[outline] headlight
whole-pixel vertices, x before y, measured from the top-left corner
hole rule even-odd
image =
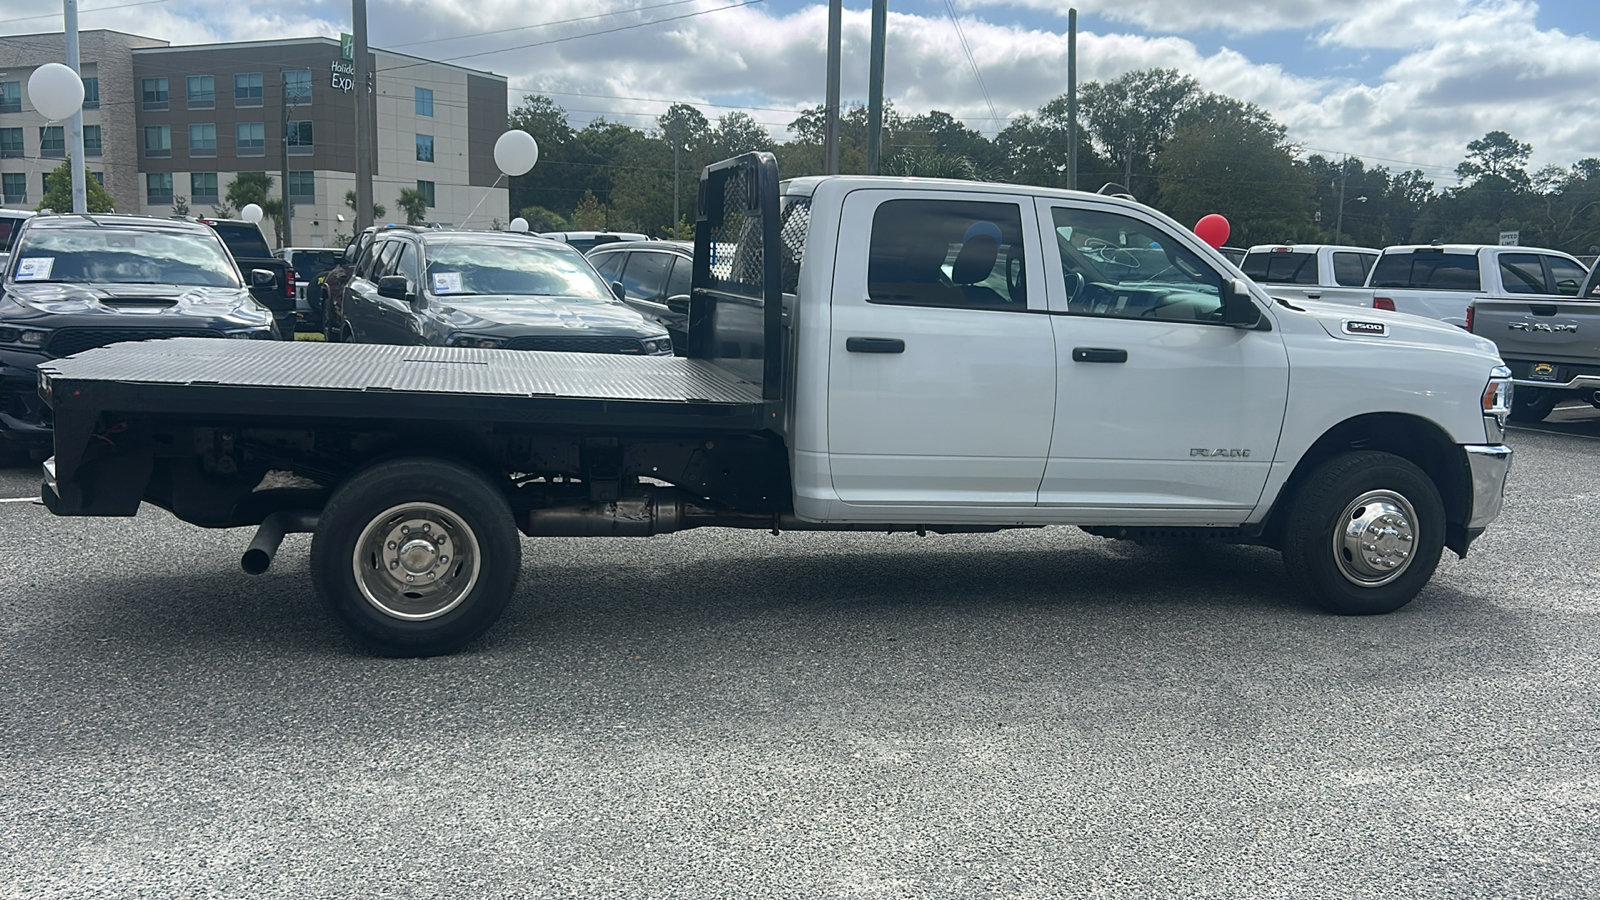
[[[446,342],[447,346],[466,347],[489,349],[500,348],[504,346],[507,341],[503,338],[482,336],[467,334],[455,334],[448,337]]]
[[[25,346],[33,348],[42,348],[45,343],[48,339],[50,332],[45,330],[29,329],[23,329],[20,334],[18,342]]]
[[[1490,379],[1483,392],[1481,399],[1482,412],[1486,415],[1492,415],[1502,419],[1509,413],[1511,405],[1513,386],[1511,382],[1512,373],[1505,366],[1497,366],[1492,370]]]
[[[672,345],[669,338],[654,339],[643,341],[644,353],[652,355],[670,355],[672,352]]]
[[[270,326],[255,328],[243,329],[226,332],[225,336],[230,339],[251,340],[271,340],[275,339]]]

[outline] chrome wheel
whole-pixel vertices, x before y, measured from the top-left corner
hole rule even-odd
[[[1389,583],[1400,577],[1411,563],[1416,549],[1416,513],[1411,503],[1399,493],[1388,490],[1372,490],[1362,494],[1349,504],[1337,521],[1332,548],[1337,568],[1344,578],[1361,587],[1378,587]]]
[[[477,536],[456,513],[438,504],[415,502],[391,507],[371,520],[356,541],[352,561],[356,583],[365,599],[382,614],[408,621],[424,621],[442,616],[459,606],[478,582],[481,555]]]

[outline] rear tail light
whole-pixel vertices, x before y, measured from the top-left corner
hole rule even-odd
[[[1390,311],[1396,311],[1394,302],[1391,298],[1383,297],[1375,297],[1373,301],[1373,308]]]
[[[296,293],[296,281],[294,269],[286,267],[285,274],[285,288],[286,296],[290,298],[294,298]]]
[[[1469,305],[1466,312],[1465,329],[1471,332],[1474,330],[1474,308]]]

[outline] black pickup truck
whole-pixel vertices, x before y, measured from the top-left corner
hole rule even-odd
[[[206,218],[199,218],[198,221],[209,226],[216,231],[243,273],[247,284],[252,284],[251,294],[272,312],[281,338],[285,340],[294,340],[297,319],[296,306],[296,283],[294,270],[286,261],[273,255],[258,225],[249,221]],[[256,286],[251,273],[257,269],[273,273],[273,284]]]

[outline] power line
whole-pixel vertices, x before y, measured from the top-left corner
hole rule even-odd
[[[965,37],[964,32],[950,0],[945,0],[945,6],[956,32],[957,36],[990,112],[992,117],[991,121],[998,121],[999,117],[970,47]]]
[[[151,5],[168,2],[170,0],[139,0],[139,2],[126,3],[80,10],[78,14],[83,15],[91,13]],[[61,18],[62,13],[55,13],[26,16],[0,20],[0,25],[4,25],[19,22],[46,19],[54,19]]]

